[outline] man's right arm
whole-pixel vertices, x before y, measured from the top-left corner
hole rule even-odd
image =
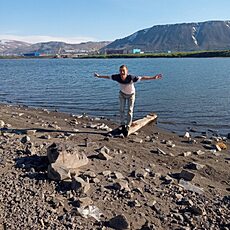
[[[98,78],[110,79],[112,77],[108,76],[104,76],[97,74],[99,73],[94,73],[94,76]]]

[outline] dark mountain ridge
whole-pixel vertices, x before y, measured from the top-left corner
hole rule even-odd
[[[145,52],[165,52],[188,51],[211,50],[221,50],[230,49],[230,21],[206,21],[208,22],[190,23],[173,24],[161,25],[157,25],[150,28],[141,30],[131,35],[121,39],[118,39],[108,45],[101,50],[104,51],[110,49],[123,49],[129,51],[133,49],[140,49]]]

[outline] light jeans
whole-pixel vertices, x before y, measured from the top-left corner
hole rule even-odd
[[[119,95],[120,103],[120,119],[121,125],[127,125],[129,127],[131,126],[133,117],[133,112],[135,100],[135,93],[130,95],[124,94],[124,93],[120,91]],[[125,111],[126,101],[127,103],[128,108],[127,115],[127,122],[125,122]]]

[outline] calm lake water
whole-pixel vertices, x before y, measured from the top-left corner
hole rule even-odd
[[[163,73],[163,80],[143,81],[136,83],[137,94],[134,115],[134,119],[139,118],[151,112],[158,113],[158,126],[177,132],[184,132],[188,127],[193,128],[198,131],[217,130],[221,134],[225,134],[230,133],[230,58],[170,58],[146,58],[144,59],[56,59],[0,60],[0,102],[26,105],[36,107],[40,107],[77,114],[85,113],[95,116],[103,116],[119,122],[118,96],[119,86],[115,81],[103,79],[95,79],[92,74],[97,71],[99,74],[110,75],[118,72],[120,64],[126,64],[129,68],[129,73],[137,75],[154,75],[158,73]]]

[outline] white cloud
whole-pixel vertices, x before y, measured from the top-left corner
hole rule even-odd
[[[59,41],[68,43],[77,44],[83,42],[92,41],[96,41],[96,39],[91,37],[63,37],[49,36],[41,35],[35,36],[37,35],[29,36],[24,36],[9,34],[0,34],[0,40],[13,40],[26,42],[31,43],[35,43],[53,41]]]

